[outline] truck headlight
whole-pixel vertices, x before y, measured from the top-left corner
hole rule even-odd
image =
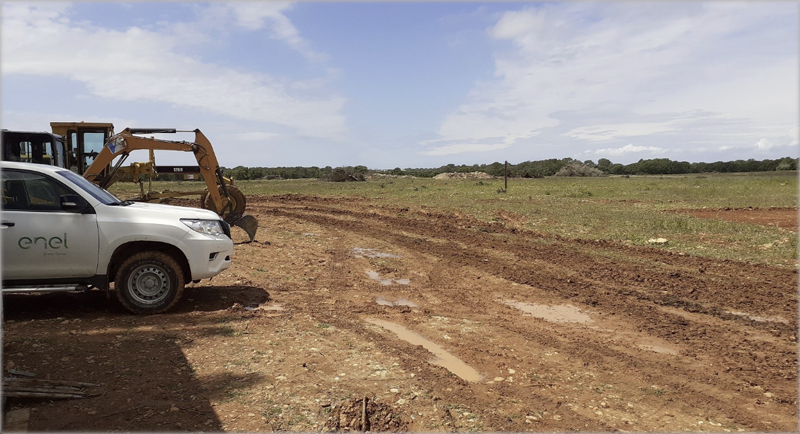
[[[181,221],[196,232],[210,235],[215,236],[223,235],[224,233],[221,224],[219,220],[211,220],[189,219],[181,219]]]

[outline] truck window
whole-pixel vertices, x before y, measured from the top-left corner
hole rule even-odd
[[[114,204],[119,204],[121,201],[110,193],[87,180],[81,176],[71,171],[64,170],[56,172],[61,176],[76,184],[85,191],[105,205]]]
[[[61,211],[60,199],[61,195],[74,193],[64,185],[48,177],[35,173],[11,170],[3,170],[1,175],[2,183],[2,200],[4,210],[47,211]]]

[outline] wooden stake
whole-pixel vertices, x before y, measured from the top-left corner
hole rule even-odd
[[[507,193],[508,187],[508,181],[507,183],[508,175],[508,163],[509,162],[505,161],[504,181],[504,189]]]

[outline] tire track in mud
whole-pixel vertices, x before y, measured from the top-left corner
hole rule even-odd
[[[717,260],[663,252],[648,248],[625,246],[608,241],[576,240],[481,222],[473,218],[427,212],[416,212],[417,217],[396,217],[401,212],[409,213],[407,208],[374,207],[371,211],[358,211],[335,206],[335,201],[303,196],[278,197],[279,208],[287,209],[287,205],[306,214],[317,213],[328,217],[339,216],[368,228],[367,223],[383,222],[387,226],[418,234],[422,237],[442,238],[442,234],[457,234],[460,242],[480,249],[487,243],[491,249],[502,249],[512,252],[521,261],[541,261],[555,265],[567,273],[578,273],[570,270],[581,270],[582,276],[599,280],[626,281],[630,285],[651,291],[668,290],[686,299],[682,302],[688,306],[701,303],[728,304],[735,308],[753,307],[763,312],[774,308],[776,299],[787,298],[780,305],[784,313],[795,315],[787,320],[794,324],[797,318],[796,303],[797,270],[789,270],[726,260]],[[598,256],[597,252],[622,255],[608,260]],[[495,236],[508,235],[501,243]]]
[[[374,343],[381,351],[388,353],[397,358],[406,369],[415,369],[419,380],[425,385],[435,401],[442,400],[464,406],[469,409],[490,409],[497,405],[494,397],[487,396],[486,387],[480,384],[472,384],[455,376],[447,375],[443,368],[428,363],[431,353],[427,350],[398,339],[386,339],[386,336],[368,328],[360,316],[364,315],[385,316],[385,312],[376,305],[363,306],[338,299],[334,305],[307,304],[303,310],[317,320],[361,337],[366,341]],[[346,247],[338,229],[328,227],[332,232],[331,238],[335,240],[332,248],[328,250],[330,261],[326,271],[316,279],[315,291],[324,288],[335,292],[348,291],[352,286],[348,281],[346,262],[351,256],[352,248]],[[563,429],[575,431],[586,430],[605,432],[614,431],[613,427],[598,420],[578,414],[570,414],[570,420],[540,421],[541,428]],[[527,403],[546,412],[558,411],[562,406],[561,400],[546,393],[533,392],[529,398]],[[495,427],[507,427],[511,421],[503,412],[496,409],[482,414],[483,423]],[[457,421],[446,406],[436,409],[440,419],[449,420],[454,430],[470,428],[466,426],[457,427]],[[444,282],[433,273],[432,282]],[[395,323],[403,323],[402,318],[391,318]]]
[[[602,296],[624,295],[627,303],[631,297],[660,306],[675,307],[691,312],[704,314],[762,329],[777,329],[781,333],[792,333],[797,319],[796,306],[796,274],[787,270],[771,269],[770,278],[757,275],[737,276],[735,272],[750,265],[738,263],[712,274],[708,271],[695,272],[706,276],[692,276],[688,270],[666,272],[649,270],[634,263],[632,272],[622,268],[618,262],[608,259],[603,262],[574,248],[555,245],[541,246],[490,239],[491,235],[469,230],[455,230],[452,225],[424,227],[417,221],[409,223],[406,219],[380,216],[374,213],[365,213],[351,220],[332,219],[331,215],[342,214],[352,216],[354,212],[338,209],[304,207],[302,212],[287,216],[314,221],[319,224],[347,228],[352,231],[372,235],[380,240],[391,236],[393,242],[404,245],[412,250],[423,251],[499,276],[511,281],[551,291],[588,305],[597,306],[607,302]],[[767,323],[751,320],[746,316],[729,313],[720,307],[720,303],[731,303],[733,307],[747,309],[752,314],[769,314],[776,304],[783,308],[780,313],[790,317],[783,323]],[[504,251],[514,256],[514,262],[497,265],[484,260],[488,254],[473,253],[488,242],[490,250]],[[450,240],[443,243],[423,242],[420,238],[445,238],[457,233],[461,245],[473,246],[470,253]],[[660,263],[678,258],[676,262],[685,261],[685,257],[669,254],[660,254]],[[371,224],[385,219],[389,229],[380,229]],[[409,240],[401,231],[421,234],[418,238]],[[720,268],[721,264],[706,260],[709,268]],[[541,280],[542,275],[548,275],[549,281]],[[772,280],[780,280],[784,284],[778,285]],[[638,248],[632,252],[639,256]],[[722,285],[721,289],[709,289]],[[760,271],[765,267],[754,267]]]
[[[446,261],[449,266],[469,267],[514,282],[539,288],[571,300],[611,312],[651,334],[688,348],[688,357],[698,353],[722,366],[715,370],[672,367],[657,360],[647,361],[657,367],[650,374],[662,384],[681,376],[689,380],[680,386],[712,398],[722,389],[705,385],[719,383],[735,394],[748,385],[739,377],[746,372],[749,385],[761,385],[780,392],[784,405],[796,405],[797,394],[792,385],[796,380],[796,337],[785,338],[795,331],[789,324],[759,322],[725,312],[720,303],[749,309],[752,314],[769,313],[775,304],[779,304],[779,312],[796,322],[796,312],[789,308],[797,275],[790,271],[754,265],[682,256],[617,245],[607,242],[575,241],[491,225],[491,233],[480,230],[488,225],[474,220],[429,213],[424,219],[395,216],[402,209],[383,207],[367,211],[347,209],[306,197],[278,201],[279,206],[263,207],[263,212],[312,222],[321,226],[382,240]],[[583,347],[581,359],[602,361],[606,357],[621,360],[634,372],[643,364],[641,358],[605,347],[601,341],[588,347],[583,339],[561,335],[556,339],[532,334],[515,322],[499,321],[502,327],[540,344],[570,351]],[[778,338],[762,341],[744,338],[734,339],[730,330],[710,326],[703,314],[748,333],[748,329],[777,330]],[[484,294],[459,294],[459,304],[479,306],[486,301]],[[718,410],[742,420],[742,406],[749,405],[739,400],[738,404],[720,405]],[[688,317],[664,311],[661,307],[673,307],[693,314]],[[747,424],[758,429],[771,429],[748,417]],[[433,285],[447,287],[447,283],[431,276]],[[583,252],[587,248],[600,250],[605,256]],[[475,312],[489,317],[491,313]]]
[[[680,307],[730,320],[738,320],[749,323],[746,317],[725,313],[718,305],[734,308],[751,309],[759,313],[778,311],[789,317],[786,322],[795,323],[797,319],[796,304],[797,271],[750,264],[683,256],[651,249],[623,246],[605,241],[570,240],[555,236],[549,237],[536,233],[494,226],[492,234],[482,232],[480,227],[475,230],[455,228],[458,223],[461,228],[487,225],[470,219],[463,223],[452,216],[436,215],[433,222],[390,216],[374,212],[357,212],[340,208],[307,206],[296,207],[307,220],[313,214],[330,218],[346,216],[340,223],[366,233],[371,230],[369,223],[381,222],[396,233],[402,231],[418,234],[420,238],[446,238],[451,234],[457,234],[459,245],[467,245],[474,249],[492,250],[505,251],[514,255],[516,260],[513,264],[503,264],[507,269],[509,265],[520,267],[522,262],[548,266],[565,274],[553,285],[579,287],[578,282],[571,282],[571,277],[580,277],[590,283],[608,281],[625,285],[629,295],[635,294],[657,304]],[[516,282],[541,286],[529,276],[520,275],[510,279]],[[623,257],[604,258],[596,253],[619,252]],[[418,242],[418,249],[435,249],[434,244]],[[461,255],[465,261],[485,256],[476,253],[472,255]],[[488,264],[472,263],[475,267],[496,268]],[[514,238],[496,239],[508,234],[514,234]],[[547,240],[550,244],[543,245],[535,240]]]

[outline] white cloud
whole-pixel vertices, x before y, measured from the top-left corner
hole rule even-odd
[[[794,146],[797,146],[798,143],[796,138],[776,143],[769,139],[765,137],[756,142],[754,146],[757,150],[766,151],[776,148],[782,148]],[[780,139],[786,139],[784,136]]]
[[[761,138],[754,146],[760,150],[767,150],[773,147],[774,145],[773,143],[766,138]]]
[[[622,147],[616,148],[608,148],[585,151],[588,155],[589,153],[602,156],[618,156],[632,154],[639,154],[644,153],[654,155],[664,154],[666,150],[662,148],[649,146],[636,146],[629,144]]]
[[[507,148],[509,145],[501,143],[499,144],[455,144],[437,147],[421,152],[421,154],[435,156],[452,155],[470,152],[488,152]]]
[[[550,2],[502,13],[486,34],[507,47],[495,53],[495,79],[475,85],[464,103],[442,121],[436,139],[419,143],[426,146],[437,141],[485,142],[488,137],[523,137],[542,132],[543,142],[557,141],[556,134],[576,140],[553,152],[578,153],[591,141],[619,142],[628,137],[640,137],[649,147],[609,147],[618,152],[668,152],[693,151],[699,142],[711,149],[734,142],[742,147],[763,136],[783,135],[797,120],[798,73],[796,3],[720,2],[603,2]],[[532,140],[526,146],[538,146]]]
[[[598,125],[586,126],[573,129],[565,134],[565,136],[591,141],[597,141],[610,140],[618,137],[641,136],[645,136],[661,132],[672,131],[674,122],[662,122],[660,123],[637,123],[610,125]]]
[[[11,129],[23,131],[43,131],[48,130],[51,121],[73,121],[72,114],[63,111],[66,107],[58,107],[54,104],[51,111],[21,111],[3,108],[3,124],[7,126],[14,126]],[[111,123],[115,125],[116,131],[120,131],[127,126],[136,126],[134,119],[117,117],[113,116],[88,116],[81,118],[81,121],[89,123]]]
[[[216,19],[230,12],[235,20],[236,24],[248,30],[260,30],[267,27],[271,30],[273,39],[280,40],[299,52],[309,59],[316,61],[325,61],[329,57],[325,54],[314,51],[306,40],[301,37],[298,30],[284,13],[292,8],[292,3],[288,2],[256,1],[237,1],[212,5],[211,11]]]
[[[2,73],[65,77],[85,84],[92,94],[113,100],[161,102],[233,118],[275,124],[293,129],[302,136],[341,140],[346,132],[343,110],[344,98],[328,96],[308,97],[293,94],[291,83],[287,85],[266,74],[236,70],[232,68],[205,62],[181,52],[183,45],[191,43],[180,38],[184,34],[161,33],[136,27],[119,29],[98,27],[82,22],[71,22],[67,17],[68,6],[60,3],[3,3],[2,8]],[[282,16],[278,11],[271,15],[253,15],[275,17]],[[256,21],[243,21],[247,25],[254,26]],[[235,8],[251,4],[247,3],[234,4]],[[291,36],[292,31],[286,30],[284,36]]]

